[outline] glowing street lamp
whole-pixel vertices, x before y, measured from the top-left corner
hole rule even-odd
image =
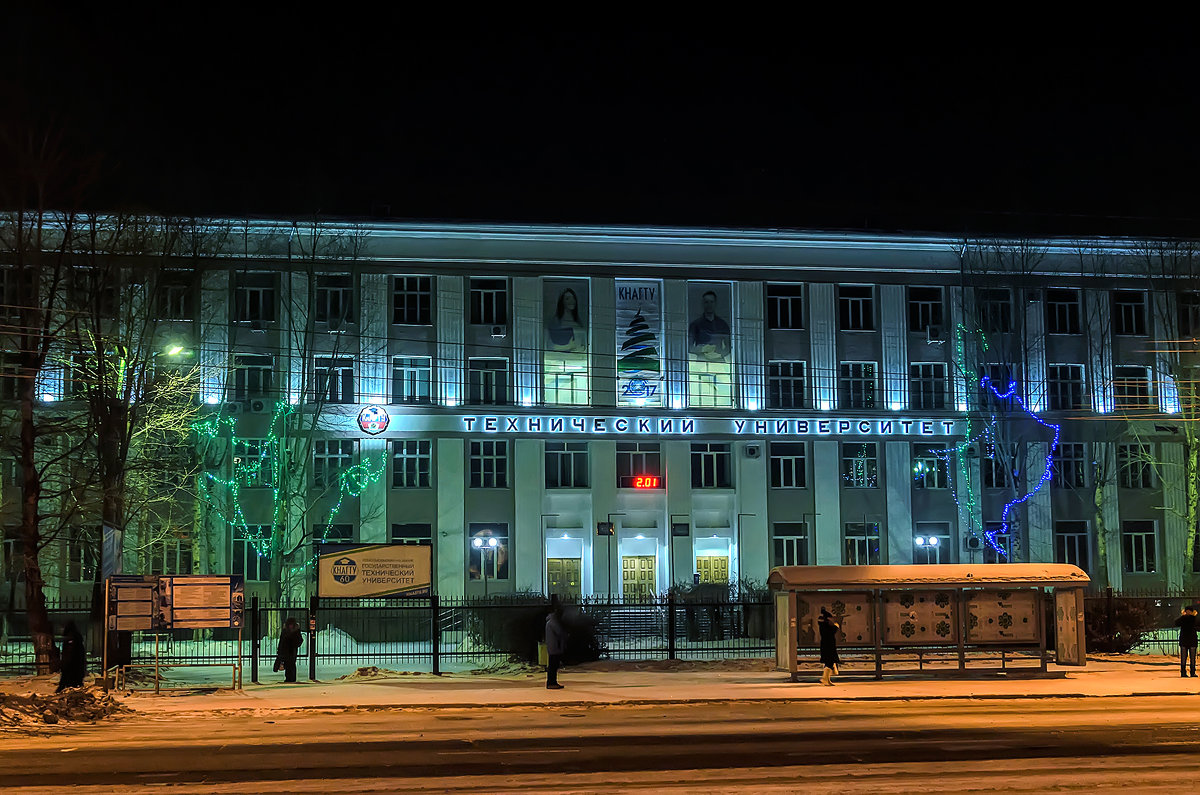
[[[480,551],[480,565],[484,587],[484,593],[485,599],[488,595],[488,588],[487,584],[488,578],[487,554],[488,550],[492,551],[492,560],[495,561],[495,553],[499,543],[495,537],[481,538],[483,537],[476,537],[472,539],[472,546]]]

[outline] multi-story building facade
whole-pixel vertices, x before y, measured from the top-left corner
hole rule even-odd
[[[528,590],[582,595],[658,593],[673,583],[759,581],[776,565],[1038,561],[1075,563],[1115,588],[1176,588],[1192,582],[1182,480],[1161,474],[1183,464],[1178,391],[1166,375],[1161,317],[1192,311],[1175,295],[1153,293],[1133,244],[1036,242],[1037,267],[1016,271],[957,240],[912,236],[631,228],[379,224],[323,227],[327,240],[355,240],[327,256],[287,225],[249,224],[237,251],[222,251],[180,281],[159,331],[198,352],[202,411],[231,417],[230,451],[219,477],[237,480],[236,510],[214,507],[229,490],[202,499],[194,533],[206,536],[203,555],[186,539],[163,545],[161,570],[236,572],[255,590],[275,575],[257,543],[276,522],[296,520],[304,530],[289,533],[284,565],[302,571],[316,539],[431,545],[436,589],[445,595]],[[303,467],[280,470],[270,451],[281,431],[276,405],[308,418]],[[280,478],[302,478],[311,499],[279,508]],[[64,548],[55,586],[69,593],[80,553]],[[1107,263],[1103,277],[1080,267],[1082,248]],[[358,466],[353,488],[332,488],[347,470]]]

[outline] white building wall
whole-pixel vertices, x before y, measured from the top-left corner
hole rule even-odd
[[[359,402],[381,404],[390,403],[390,370],[387,353],[388,332],[390,328],[389,305],[389,276],[377,273],[363,273],[360,282],[359,351]]]
[[[465,592],[466,572],[466,524],[464,502],[466,457],[464,439],[444,437],[437,439],[435,460],[438,515],[436,525],[433,529],[436,555],[436,586],[438,593],[449,595],[460,595]]]
[[[816,565],[840,565],[842,561],[841,483],[839,446],[837,441],[815,441],[811,443],[813,464],[813,485],[815,496],[815,511],[814,524]]]
[[[230,310],[230,286],[229,271],[222,269],[206,270],[202,276],[199,307],[199,328],[200,398],[203,404],[214,405],[224,400],[224,391],[229,367],[231,363],[229,346]],[[61,379],[56,394],[61,394]]]
[[[512,445],[512,453],[515,525],[511,534],[510,549],[515,570],[514,577],[517,590],[545,591],[545,549],[542,537],[542,510],[545,480],[544,475],[544,442],[539,439],[516,439]]]
[[[749,411],[756,411],[765,407],[764,320],[764,291],[762,282],[752,281],[734,282],[738,300],[737,327],[734,337],[734,360],[740,374],[738,380],[741,396],[739,407]]]
[[[1158,534],[1156,555],[1158,570],[1166,574],[1166,587],[1171,590],[1182,589],[1185,572],[1192,567],[1185,565],[1187,528],[1185,519],[1186,511],[1186,496],[1181,477],[1163,481],[1164,508]],[[1160,444],[1165,473],[1184,473],[1185,457],[1183,445],[1171,442]]]
[[[435,280],[436,288],[435,322],[437,327],[437,401],[442,405],[451,407],[463,404],[464,356],[464,279],[459,276],[437,276]]]
[[[665,357],[663,361],[666,371],[666,379],[667,399],[663,407],[673,409],[682,409],[688,405],[687,363],[687,331],[689,322],[687,316],[687,286],[685,281],[677,280],[663,280],[663,310],[665,345]]]
[[[837,311],[834,284],[814,283],[809,288],[811,325],[810,342],[812,347],[810,379],[815,408],[819,410],[831,410],[837,406],[836,391],[837,353],[836,343]]]
[[[1086,377],[1092,396],[1092,410],[1100,414],[1112,412],[1114,408],[1114,397],[1112,379],[1111,301],[1109,292],[1097,290],[1084,290],[1088,335],[1089,359]]]
[[[1027,355],[1024,391],[1025,398],[1030,410],[1036,413],[1045,409],[1046,354],[1045,325],[1045,314],[1044,305],[1038,293],[1026,292],[1027,299],[1023,305],[1025,317],[1025,330],[1024,343]]]
[[[518,406],[534,406],[542,402],[541,374],[544,345],[542,340],[543,330],[543,316],[541,280],[535,277],[516,277],[512,279],[513,299],[513,322],[509,325],[513,343],[515,401]]]
[[[1053,531],[1049,481],[1025,502],[1027,519],[1023,541],[1027,546],[1027,553],[1029,562],[1052,562],[1054,558]],[[1046,466],[1046,456],[1050,453],[1048,442],[1036,442],[1026,445],[1025,488],[1027,494],[1038,486]]]
[[[904,285],[883,285],[880,289],[881,321],[883,408],[898,411],[907,409],[909,405],[908,365],[909,361],[907,315]]]
[[[909,442],[889,442],[883,444],[885,455],[885,477],[887,493],[887,557],[883,562],[891,564],[909,564],[913,562],[912,472],[911,446]]]

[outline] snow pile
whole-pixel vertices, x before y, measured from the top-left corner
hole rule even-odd
[[[44,695],[34,693],[18,694],[0,694],[0,728],[25,728],[43,724],[56,724],[60,722],[95,722],[129,710],[113,699],[111,695],[89,689],[73,688],[60,693]]]
[[[421,675],[421,672],[412,672],[398,671],[376,666],[367,666],[363,667],[359,667],[355,672],[338,677],[337,680],[342,681],[361,681],[377,679],[386,679]]]
[[[496,677],[530,677],[544,673],[545,669],[539,666],[534,666],[523,662],[511,661],[503,661],[494,663],[483,668],[470,670],[468,674]]]

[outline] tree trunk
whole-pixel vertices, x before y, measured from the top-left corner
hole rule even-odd
[[[42,487],[41,478],[35,459],[35,427],[33,415],[35,375],[27,372],[20,385],[20,423],[21,457],[23,471],[20,537],[22,549],[27,621],[34,648],[36,666],[38,674],[52,673],[53,628],[49,618],[43,587],[44,583],[39,558],[41,543],[39,520],[39,505]]]

